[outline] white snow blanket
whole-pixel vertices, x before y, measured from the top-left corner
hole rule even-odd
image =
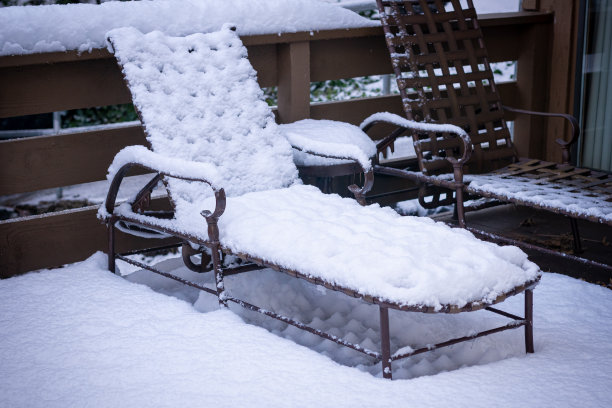
[[[108,172],[110,179],[124,163],[135,161],[172,175],[198,175],[207,179],[214,188],[225,188],[228,194],[227,207],[219,222],[221,245],[235,253],[246,253],[272,263],[369,295],[407,306],[428,306],[438,309],[445,305],[463,306],[470,302],[492,302],[498,296],[539,277],[539,268],[517,247],[502,247],[478,240],[465,230],[455,230],[427,219],[403,218],[393,211],[376,206],[362,207],[356,201],[322,193],[314,187],[300,184],[289,143],[281,133],[256,81],[255,72],[246,57],[246,51],[237,34],[227,27],[218,32],[170,38],[159,32],[143,34],[131,27],[109,32],[110,40],[130,87],[134,102],[140,111],[153,153],[141,146],[126,148],[116,157]],[[126,203],[116,211],[124,216],[154,223],[178,232],[207,239],[207,226],[201,212],[215,207],[210,187],[200,183],[169,179],[168,186],[175,204],[176,220],[160,220],[134,214]],[[108,216],[102,206],[100,216]]]
[[[250,193],[228,199],[225,213],[219,219],[220,239],[221,245],[235,253],[250,254],[286,268],[354,290],[363,295],[369,295],[407,306],[426,306],[438,309],[445,305],[464,306],[470,302],[492,302],[498,296],[540,276],[539,268],[527,259],[527,255],[517,247],[498,245],[479,240],[465,230],[452,228],[424,217],[402,217],[390,208],[382,208],[377,205],[360,206],[355,200],[334,195],[323,194],[314,186],[295,185],[289,188]],[[207,223],[200,213],[203,209],[214,210],[214,200],[209,198],[204,201],[177,207],[176,220],[155,220],[158,225],[207,239]],[[117,213],[144,221],[153,221],[149,217],[134,215],[126,203]]]
[[[98,253],[85,262],[0,280],[0,379],[2,407],[54,408],[79,407],[358,407],[401,406],[442,408],[609,407],[612,403],[609,386],[612,382],[612,293],[609,289],[553,273],[544,273],[534,302],[535,354],[525,354],[522,329],[514,330],[422,354],[393,363],[394,382],[381,379],[381,367],[359,353],[268,318],[259,319],[248,311],[235,313],[219,310],[215,297],[204,293],[198,300],[197,290],[150,273],[133,274],[136,284],[107,272],[105,254]],[[323,330],[342,329],[335,333],[370,348],[379,348],[378,308],[333,292],[323,295],[311,284],[268,270],[227,278],[227,285],[267,309],[291,314]],[[490,328],[508,320],[486,310],[456,315],[428,315],[390,312],[392,347],[426,344]],[[522,295],[504,301],[504,310],[520,316],[523,312]],[[208,278],[207,284],[213,284],[210,274],[196,274],[184,269],[173,272],[192,280]]]
[[[366,19],[349,10],[315,0],[154,0],[148,1],[108,2],[100,5],[88,4],[79,4],[0,8],[0,55],[12,55],[72,50],[83,52],[105,47],[105,34],[111,29],[130,26],[145,32],[159,30],[169,35],[182,36],[199,32],[209,32],[218,30],[226,23],[236,24],[239,35],[274,34],[278,33],[378,26],[379,22]]]

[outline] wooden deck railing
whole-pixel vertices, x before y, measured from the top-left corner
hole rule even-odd
[[[391,73],[391,67],[382,32],[379,28],[243,37],[262,86],[278,86],[278,121],[288,122],[309,117],[341,120],[357,124],[370,114],[380,111],[401,112],[400,100],[396,95],[317,104],[309,104],[310,82]],[[112,56],[104,48],[80,55],[75,52],[53,53],[6,57],[0,57],[0,118],[131,102],[130,96]],[[120,128],[6,141],[0,141],[0,195],[21,193],[105,179],[106,170],[114,155],[124,146],[144,143],[144,134],[139,125]],[[96,250],[106,250],[105,228],[95,217],[97,206],[80,209],[0,221],[0,277],[6,277],[40,268],[52,267],[84,259]],[[546,107],[549,36],[553,21],[551,14],[522,12],[483,16],[481,22],[492,62],[518,60],[517,81],[498,86],[506,105],[544,111]],[[544,125],[536,120],[518,119],[515,124],[516,134],[515,139],[521,154],[536,157],[545,155],[546,139],[534,135],[544,135]],[[118,248],[124,250],[152,245],[151,241],[118,234]]]

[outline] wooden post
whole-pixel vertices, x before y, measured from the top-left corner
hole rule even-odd
[[[517,83],[519,98],[519,108],[537,111],[547,111],[547,105],[546,100],[548,92],[547,82],[548,62],[547,56],[549,25],[537,24],[526,28],[523,32],[517,65]],[[516,116],[514,131],[514,142],[520,157],[527,157],[544,159],[546,143],[545,135],[547,122],[542,117],[520,114]]]
[[[549,58],[550,63],[548,92],[547,96],[548,104],[547,111],[551,112],[576,114],[573,110],[578,27],[579,1],[555,0],[539,0],[539,11],[554,11],[555,16]],[[571,130],[567,121],[560,119],[549,119],[546,131],[546,147],[545,156],[546,160],[561,162],[562,157],[560,147],[554,142],[558,138],[569,140],[571,136]]]
[[[280,123],[288,123],[303,119],[310,118],[310,45],[309,41],[300,41],[281,44],[278,45],[278,114]]]
[[[539,0],[523,0],[522,5],[522,9],[526,11],[534,11],[538,10],[539,4]]]

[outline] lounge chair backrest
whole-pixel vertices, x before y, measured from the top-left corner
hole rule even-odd
[[[123,28],[111,31],[108,36],[115,55],[122,68],[132,94],[133,101],[144,125],[148,142],[153,151],[170,157],[213,164],[218,170],[221,184],[228,196],[241,195],[247,192],[287,187],[298,179],[297,170],[293,162],[291,146],[280,133],[256,79],[256,73],[247,58],[247,51],[237,35],[228,25],[220,31],[206,34],[196,34],[185,37],[169,37],[159,32],[144,34],[133,28]],[[174,201],[186,189],[191,189],[188,182],[168,180],[169,191]]]
[[[495,83],[472,0],[467,0],[467,8],[463,9],[459,0],[377,0],[387,43],[407,119],[436,123],[449,123],[465,128],[475,147],[466,170],[471,173],[479,173],[500,168],[516,160],[518,155],[512,143]],[[461,141],[447,139],[433,133],[424,133],[413,136],[422,172],[433,174],[450,170],[450,165],[444,156],[460,156]]]

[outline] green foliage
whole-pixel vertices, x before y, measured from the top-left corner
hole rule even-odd
[[[379,19],[378,12],[377,10],[373,9],[372,10],[360,11],[358,14],[369,19],[373,19],[377,20]]]
[[[365,77],[331,80],[311,83],[311,102],[322,102],[346,99],[351,99],[377,95],[381,93],[380,87],[376,85],[379,81],[381,77],[371,77],[367,76]]]
[[[62,117],[62,128],[85,126],[114,123],[138,120],[138,117],[132,104],[126,104],[122,105],[115,105],[86,109],[79,109],[67,111]]]
[[[381,82],[381,77],[377,76],[368,76],[364,77],[332,80],[311,83],[310,90],[310,98],[311,102],[324,102],[375,96],[382,95]],[[271,106],[276,106],[278,102],[278,87],[269,87],[263,89],[266,102]]]
[[[276,86],[272,86],[274,87],[270,87],[262,88],[264,92],[264,96],[265,100],[269,106],[277,106],[278,100],[278,87]]]

